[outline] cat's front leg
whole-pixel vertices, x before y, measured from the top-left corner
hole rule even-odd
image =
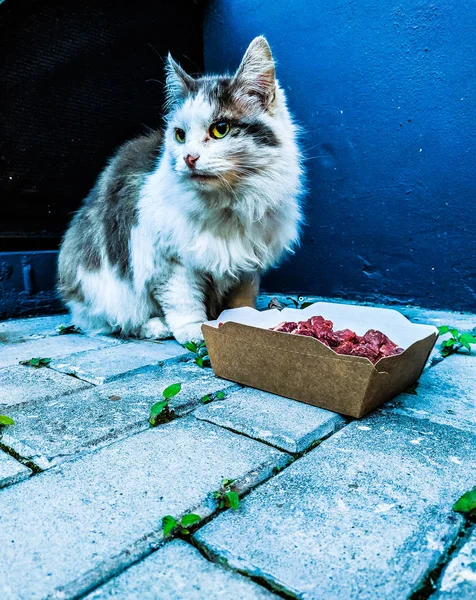
[[[244,307],[249,307],[256,308],[256,301],[259,291],[259,286],[260,278],[258,273],[250,273],[243,276],[238,283],[235,284],[228,293],[224,302],[224,307],[228,309]]]
[[[193,271],[180,264],[174,264],[169,279],[160,288],[153,291],[154,296],[163,310],[166,322],[176,340],[181,344],[188,341],[199,342],[203,341],[201,326],[207,320],[203,284],[203,279]]]

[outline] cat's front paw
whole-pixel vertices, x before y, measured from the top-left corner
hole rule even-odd
[[[182,345],[188,342],[202,343],[203,339],[201,328],[202,323],[192,323],[183,326],[173,331],[174,336],[177,341]]]
[[[165,339],[171,337],[172,335],[170,331],[162,319],[156,317],[150,319],[145,323],[141,327],[139,333],[139,337],[143,339]]]

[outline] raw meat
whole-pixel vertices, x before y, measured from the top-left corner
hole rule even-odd
[[[332,349],[339,354],[351,355],[365,357],[375,363],[381,358],[399,354],[404,352],[382,332],[372,329],[368,330],[363,336],[358,336],[354,331],[347,329],[333,331],[333,322],[325,319],[321,316],[315,316],[306,321],[294,322],[283,322],[270,329],[274,331],[314,337]]]

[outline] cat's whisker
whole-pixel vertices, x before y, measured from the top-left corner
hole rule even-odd
[[[305,162],[319,158],[325,158],[328,156],[326,155],[315,155],[317,156],[307,157],[303,159],[302,158],[302,162]]]

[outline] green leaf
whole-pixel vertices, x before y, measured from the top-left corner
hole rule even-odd
[[[171,515],[167,515],[162,518],[163,534],[165,536],[166,536],[176,527],[177,523],[176,519],[172,516]]]
[[[202,519],[199,515],[191,513],[188,513],[183,516],[180,523],[182,527],[188,527],[200,521]]]
[[[454,328],[449,328],[449,332],[454,336],[452,337],[458,338],[459,334],[459,333],[458,329]]]
[[[20,361],[20,364],[28,366],[31,366],[36,368],[45,367],[50,363],[52,359],[50,358],[43,358],[37,357],[39,358],[32,358],[28,360]]]
[[[150,414],[153,418],[159,415],[169,403],[168,399],[155,403],[151,408],[150,410]]]
[[[181,529],[180,533],[183,535],[187,535],[191,533],[190,532],[188,529],[182,528]]]
[[[195,361],[198,366],[203,368],[203,358],[199,356],[198,355],[195,359]]]
[[[470,333],[464,333],[459,336],[459,340],[463,345],[465,341],[466,342],[469,344],[476,344],[476,337],[474,336]]]
[[[457,344],[457,340],[455,338],[451,338],[451,339],[443,341],[441,344],[441,348],[452,347],[456,342]]]
[[[222,391],[217,391],[215,395],[216,399],[221,400],[225,398],[225,393]]]
[[[467,514],[471,513],[476,510],[476,486],[471,490],[462,495],[460,499],[455,503],[453,507],[453,511]]]
[[[0,425],[12,425],[14,424],[14,420],[9,417],[4,415],[0,415]]]
[[[177,395],[181,390],[181,383],[176,383],[169,386],[164,390],[162,391],[163,395],[167,400]]]
[[[213,401],[212,397],[210,395],[206,395],[201,398],[201,402],[204,404],[207,404]]]
[[[208,352],[206,346],[200,346],[197,351],[197,355],[203,357],[207,356],[208,354]]]
[[[439,326],[438,329],[439,335],[443,335],[449,331],[449,327],[445,325],[446,326]]]
[[[313,304],[312,302],[303,302],[300,307],[300,309],[304,309]]]
[[[152,427],[155,427],[158,423],[159,419],[158,418],[165,409],[167,408],[169,401],[167,398],[166,400],[162,401],[156,403],[151,407],[150,412],[149,422]]]
[[[72,325],[66,326],[62,325],[57,328],[57,330],[59,335],[74,334],[82,334],[82,330],[74,325]]]
[[[237,480],[235,479],[230,479],[224,478],[222,481],[222,487],[226,487],[232,484]]]
[[[184,347],[190,351],[194,353],[198,352],[197,351],[197,346],[195,342],[189,341],[184,344]]]
[[[471,347],[469,343],[467,341],[463,340],[460,339],[460,343],[470,352],[471,352]]]
[[[240,502],[238,494],[234,491],[229,491],[225,493],[226,499],[227,497],[228,504],[231,508],[235,510],[239,508]]]

